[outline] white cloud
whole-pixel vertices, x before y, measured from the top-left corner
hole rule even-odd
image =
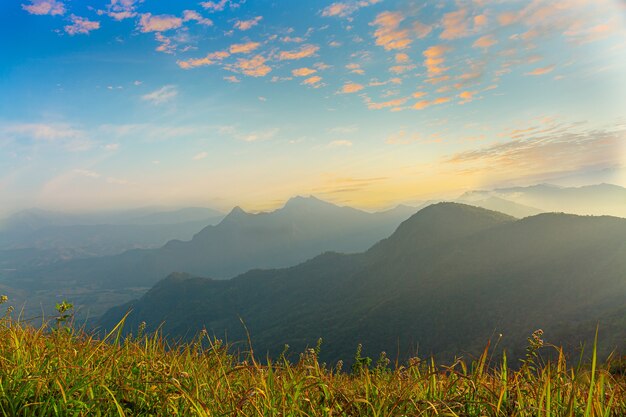
[[[88,34],[92,31],[100,28],[100,23],[97,21],[91,21],[86,18],[80,17],[72,14],[70,17],[72,24],[64,26],[64,31],[70,35],[83,34]]]
[[[171,100],[178,95],[178,91],[175,85],[166,85],[157,90],[142,96],[142,100],[151,102],[153,104],[157,105],[162,104]]]
[[[204,159],[208,157],[208,153],[203,151],[199,153],[194,156],[193,156],[192,160],[200,160]]]
[[[22,9],[26,11],[31,14],[40,15],[63,15],[65,12],[65,8],[64,4],[60,1],[54,0],[31,0],[29,4],[22,4]]]

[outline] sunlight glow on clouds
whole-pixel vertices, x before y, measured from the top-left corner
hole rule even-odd
[[[618,0],[441,0],[325,0],[318,3],[287,1],[257,2],[237,0],[154,2],[139,0],[95,0],[89,3],[61,0],[22,0],[7,3],[1,31],[10,46],[2,60],[0,139],[0,196],[9,208],[74,198],[77,202],[114,201],[192,202],[209,195],[227,205],[243,197],[252,207],[317,190],[338,202],[382,206],[410,197],[415,199],[475,186],[532,178],[553,178],[554,172],[625,167],[626,85],[626,7]],[[81,198],[71,197],[72,187],[79,187]]]

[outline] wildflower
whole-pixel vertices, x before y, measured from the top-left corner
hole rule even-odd
[[[4,295],[1,295],[0,298],[0,304],[3,304],[7,302],[8,300],[8,296]]]

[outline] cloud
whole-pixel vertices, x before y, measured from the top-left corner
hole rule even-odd
[[[414,21],[416,22],[413,22],[413,32],[414,30],[416,36],[420,39],[425,38],[432,30],[432,26],[426,25],[418,21]]]
[[[478,92],[474,91],[463,91],[457,96],[463,100],[459,103],[462,104],[464,104],[469,102],[473,100],[474,99],[474,95]]]
[[[173,85],[166,85],[157,90],[142,96],[142,100],[151,102],[153,104],[157,105],[165,103],[171,100],[177,96],[178,92],[177,88]]]
[[[139,23],[140,31],[145,33],[150,32],[160,32],[178,28],[182,26],[184,20],[176,16],[168,15],[154,15],[154,16],[150,13],[142,14]]]
[[[452,97],[440,97],[433,100],[422,100],[415,103],[412,107],[413,109],[420,110],[424,109],[433,105],[436,105],[445,103],[451,101]]]
[[[395,74],[401,74],[411,70],[415,68],[417,66],[415,65],[397,65],[389,68],[389,71]]]
[[[318,76],[314,76],[308,78],[303,81],[303,84],[308,85],[315,85],[321,82],[322,78],[323,77]]]
[[[446,45],[435,45],[426,49],[423,53],[425,58],[424,65],[428,72],[429,76],[433,77],[438,75],[448,70],[448,68],[443,66],[444,60],[443,55],[452,49]]]
[[[241,80],[235,76],[233,75],[229,76],[227,76],[223,77],[223,79],[231,83],[239,83]]]
[[[216,11],[223,11],[225,7],[229,2],[229,0],[221,0],[217,1],[211,1],[201,2],[200,5],[204,8],[211,11],[215,12]]]
[[[183,20],[184,22],[191,21],[195,21],[199,24],[201,24],[207,26],[212,26],[213,24],[212,20],[202,17],[198,12],[191,10],[184,10],[183,13]]]
[[[304,77],[308,76],[317,72],[317,70],[309,68],[303,67],[304,68],[299,68],[292,70],[292,75],[295,76],[300,77]]]
[[[235,21],[234,27],[242,31],[245,31],[250,29],[257,25],[261,21],[263,17],[261,16],[260,16],[255,17],[255,18],[243,21],[239,20]]]
[[[0,126],[0,134],[3,138],[18,143],[23,146],[27,146],[38,142],[51,144],[60,146],[64,149],[71,152],[78,152],[90,150],[95,146],[95,142],[90,138],[86,132],[71,125],[66,123],[14,123],[12,124]]]
[[[392,12],[386,11],[377,15],[375,20],[370,24],[378,27],[374,33],[377,45],[382,46],[385,50],[406,49],[412,42],[408,30],[399,30],[400,25],[404,18],[403,14],[400,12]]]
[[[135,10],[137,4],[141,3],[144,0],[111,0],[109,4],[106,7],[106,11],[98,11],[99,15],[105,14],[114,19],[115,20],[120,21],[128,18],[135,17],[137,14]]]
[[[350,147],[354,144],[351,141],[347,140],[333,140],[335,141],[331,141],[327,146],[329,148],[346,147]]]
[[[197,67],[204,66],[213,65],[230,56],[230,53],[225,51],[219,51],[207,54],[204,58],[193,58],[186,60],[182,60],[176,61],[180,68],[185,69],[189,69]]]
[[[494,36],[492,35],[486,35],[479,38],[474,42],[472,46],[476,48],[480,48],[487,49],[494,45],[498,43]]]
[[[420,136],[416,133],[410,134],[405,130],[401,130],[398,132],[390,135],[386,138],[385,143],[394,145],[399,144],[409,144],[413,142],[416,142],[420,140]]]
[[[394,108],[405,104],[408,98],[400,98],[384,102],[373,102],[367,98],[366,102],[368,109],[377,110],[391,107]]]
[[[31,14],[38,15],[63,15],[65,12],[65,8],[64,4],[60,1],[54,0],[31,0],[29,4],[22,4],[22,9],[26,11]]]
[[[395,55],[395,59],[397,63],[405,63],[410,61],[408,54],[404,53],[398,53]]]
[[[468,36],[471,32],[470,19],[468,19],[468,8],[460,8],[458,10],[444,14],[442,21],[443,30],[440,35],[440,38],[448,40],[460,38]]]
[[[549,66],[543,67],[541,68],[537,68],[529,72],[525,73],[525,75],[528,75],[535,76],[547,74],[551,72],[556,68],[554,64]]]
[[[336,2],[326,7],[322,10],[321,15],[325,17],[347,17],[354,13],[360,8],[375,4],[381,2],[382,0],[356,0],[354,1]]]
[[[364,89],[364,86],[360,84],[351,82],[343,85],[341,92],[345,94],[354,93],[360,91]]]
[[[541,129],[533,128],[536,133],[529,133],[517,139],[509,139],[501,143],[452,155],[445,161],[448,163],[483,169],[488,166],[490,171],[500,171],[510,176],[518,178],[523,175],[534,176],[554,172],[555,168],[561,171],[576,171],[591,166],[614,166],[622,163],[620,147],[626,132],[623,127],[619,128],[585,128],[584,124],[580,123],[561,124],[554,122],[548,124],[549,130],[544,125]]]
[[[204,159],[208,157],[208,153],[206,152],[201,152],[193,156],[192,160],[200,160]]]
[[[360,64],[354,63],[350,63],[345,66],[346,69],[350,70],[351,73],[355,73],[357,74],[362,75],[366,72],[360,67]]]
[[[319,49],[317,45],[307,44],[296,50],[288,51],[281,51],[279,55],[279,60],[296,60],[308,57],[314,56]]]
[[[102,147],[107,151],[115,151],[119,150],[120,146],[118,143],[108,143],[110,144],[106,144]]]
[[[246,43],[238,44],[234,44],[230,46],[229,50],[231,54],[244,53],[249,53],[257,49],[262,45],[258,42],[248,42]]]
[[[96,21],[91,21],[86,18],[84,18],[71,14],[70,19],[73,24],[64,26],[65,32],[72,36],[78,34],[89,34],[90,31],[96,30],[100,28],[100,23]]]
[[[235,72],[239,72],[249,76],[256,77],[261,77],[267,75],[272,69],[266,63],[266,58],[261,55],[257,55],[249,59],[239,58],[235,64],[230,64],[225,67],[228,70]]]

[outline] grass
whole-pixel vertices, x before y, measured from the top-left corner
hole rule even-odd
[[[123,324],[101,339],[62,323],[68,316],[64,310],[65,319],[49,326],[34,327],[6,316],[0,319],[0,415],[7,416],[479,416],[626,416],[626,378],[623,373],[608,371],[610,364],[597,365],[594,348],[592,363],[586,366],[569,366],[559,349],[553,362],[543,362],[538,353],[544,346],[538,331],[530,339],[525,361],[510,368],[505,355],[498,363],[492,364],[488,347],[479,359],[469,363],[459,360],[448,366],[439,366],[432,360],[413,359],[404,365],[391,368],[384,354],[374,366],[365,358],[356,361],[351,373],[341,369],[341,363],[330,367],[317,361],[319,346],[301,354],[299,361],[292,363],[283,358],[260,365],[251,354],[232,355],[224,344],[202,332],[193,342],[170,345],[159,334],[138,336],[121,339],[119,330]]]

